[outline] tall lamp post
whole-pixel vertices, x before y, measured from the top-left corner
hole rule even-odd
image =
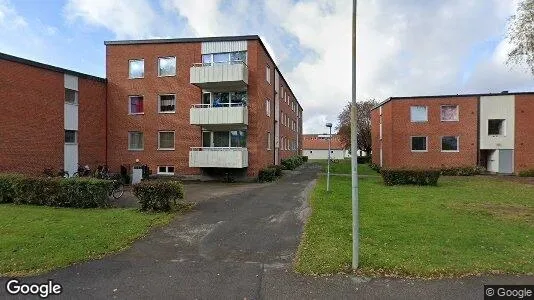
[[[352,234],[353,239],[352,250],[352,268],[357,269],[359,265],[359,205],[358,188],[357,153],[357,127],[356,122],[357,118],[356,107],[356,55],[357,49],[356,45],[357,19],[357,0],[353,0],[352,23],[352,94],[351,117],[351,149],[352,187],[352,215],[353,219]]]
[[[326,127],[330,128],[329,129],[328,146],[328,154],[327,173],[327,192],[331,191],[330,190],[330,170],[331,152],[331,139],[332,135],[331,133],[332,127],[332,123],[326,123]]]

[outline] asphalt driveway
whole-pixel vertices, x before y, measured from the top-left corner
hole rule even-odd
[[[392,298],[397,299],[428,298],[457,299],[483,299],[483,284],[496,283],[534,283],[534,277],[478,277],[438,280],[372,279],[343,275],[313,278],[295,274],[292,270],[292,263],[303,228],[303,222],[309,212],[306,199],[307,194],[312,188],[319,169],[312,165],[306,165],[297,171],[290,172],[279,181],[272,184],[243,186],[232,189],[221,188],[214,196],[200,185],[192,187],[198,189],[198,204],[192,212],[177,218],[168,226],[156,230],[145,238],[134,243],[133,247],[119,254],[101,259],[79,264],[40,276],[21,279],[26,283],[45,282],[49,279],[62,284],[64,291],[59,298],[110,298],[137,299],[141,298],[168,299],[345,299],[363,298],[374,299]],[[5,279],[0,279],[0,296],[6,296]]]

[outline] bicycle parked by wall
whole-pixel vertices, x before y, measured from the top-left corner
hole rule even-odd
[[[74,177],[88,177],[92,175],[90,167],[88,165],[82,166],[83,165],[78,165],[77,171],[71,176]]]
[[[93,177],[100,179],[113,181],[112,189],[110,190],[109,195],[115,199],[118,199],[123,196],[124,192],[124,185],[121,180],[114,179],[109,172],[107,165],[99,165],[95,171],[93,175]]]
[[[69,172],[64,170],[65,169],[59,169],[58,172],[54,172],[53,168],[46,168],[43,170],[43,174],[47,177],[49,178],[58,177],[69,178]]]

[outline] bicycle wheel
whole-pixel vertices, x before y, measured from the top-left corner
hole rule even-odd
[[[74,172],[76,173],[73,173],[72,177],[80,177],[80,173],[78,172]]]
[[[113,189],[112,191],[112,195],[114,199],[118,199],[123,196],[124,192],[124,185],[122,183],[118,183]]]

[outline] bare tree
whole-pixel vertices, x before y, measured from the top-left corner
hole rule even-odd
[[[526,64],[530,69],[534,76],[534,0],[523,0],[518,7],[515,15],[510,18],[507,36],[513,47],[508,54],[508,63],[519,65]]]
[[[358,131],[357,136],[357,148],[362,151],[369,153],[371,152],[371,110],[379,103],[373,99],[361,102],[357,102],[357,127]],[[351,110],[351,103],[348,103],[341,112],[338,117],[339,124],[336,129],[346,149],[349,149],[351,145],[351,141],[350,137],[351,133],[351,124],[350,120]]]

